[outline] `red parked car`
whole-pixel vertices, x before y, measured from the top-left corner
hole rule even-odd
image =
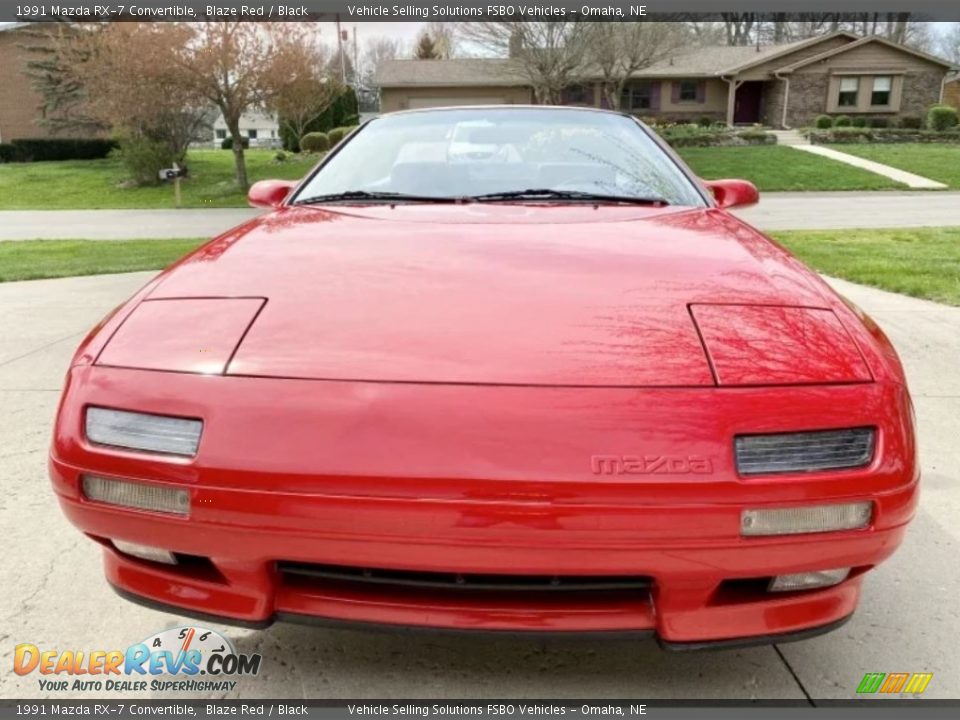
[[[911,403],[898,357],[878,326],[781,247],[726,211],[758,200],[754,186],[740,180],[700,182],[648,128],[623,114],[574,108],[486,107],[413,111],[379,117],[353,132],[301,182],[257,182],[249,200],[272,211],[213,240],[161,274],[90,332],[71,363],[49,460],[53,485],[67,518],[103,548],[107,580],[124,597],[181,613],[259,627],[278,619],[496,631],[645,632],[672,649],[794,639],[833,629],[854,613],[865,576],[897,548],[917,503],[918,475]]]

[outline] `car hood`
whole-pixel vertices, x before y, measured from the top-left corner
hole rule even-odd
[[[717,209],[509,205],[410,205],[336,208],[290,207],[263,216],[216,239],[166,272],[147,299],[248,298],[264,299],[223,369],[232,375],[396,382],[590,386],[705,386],[716,384],[691,308],[700,304],[826,307],[821,287],[796,260],[748,226]],[[188,345],[199,330],[184,327]]]

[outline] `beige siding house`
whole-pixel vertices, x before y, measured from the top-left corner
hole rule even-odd
[[[960,73],[948,78],[945,84],[943,102],[960,110]]]
[[[448,60],[393,60],[381,64],[376,82],[381,89],[381,112],[387,112],[428,107],[483,104],[528,104],[532,102],[532,91],[517,72],[513,62],[502,59],[452,59]]]
[[[622,95],[620,108],[640,116],[678,121],[697,121],[705,117],[732,125],[761,123],[773,127],[797,127],[811,124],[817,114],[854,115],[890,118],[924,115],[930,105],[940,102],[951,65],[945,60],[875,37],[862,38],[850,33],[842,32],[782,45],[738,47],[723,46],[697,48],[678,53],[634,75]],[[453,60],[396,60],[382,64],[377,77],[383,112],[426,107],[473,104],[523,104],[533,102],[533,93],[515,61],[508,59],[461,59]],[[587,71],[581,82],[564,93],[563,104],[605,107],[598,74]]]

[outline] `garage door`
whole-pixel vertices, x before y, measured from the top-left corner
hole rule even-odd
[[[454,106],[504,104],[506,99],[502,97],[486,96],[452,96],[450,97],[429,97],[409,98],[408,105],[409,109],[419,109],[435,107]]]

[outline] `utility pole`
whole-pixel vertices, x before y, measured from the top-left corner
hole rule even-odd
[[[338,41],[338,46],[341,74],[341,80],[342,84],[346,85],[346,69],[343,42],[343,33],[341,29],[340,13],[336,13],[336,25]]]

